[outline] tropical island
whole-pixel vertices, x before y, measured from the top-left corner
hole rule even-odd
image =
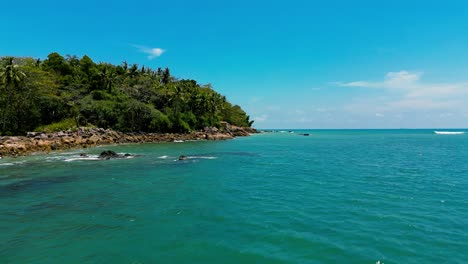
[[[0,137],[0,155],[20,155],[33,152],[103,144],[135,142],[155,142],[180,140],[223,139],[246,135],[254,131],[251,127],[253,122],[240,106],[231,104],[225,97],[214,90],[210,84],[200,85],[195,80],[179,79],[171,75],[168,68],[153,69],[135,64],[130,65],[124,62],[120,65],[94,62],[89,56],[63,56],[55,52],[49,54],[45,60],[32,58],[4,57],[0,58]]]

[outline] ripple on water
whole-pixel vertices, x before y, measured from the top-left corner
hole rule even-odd
[[[468,234],[466,230],[467,201],[468,137],[437,137],[418,132],[392,131],[314,131],[309,138],[278,133],[239,139],[234,141],[178,144],[146,144],[111,147],[119,152],[145,154],[139,159],[104,162],[76,160],[78,153],[69,153],[46,157],[31,157],[22,166],[6,165],[1,166],[0,191],[0,223],[5,247],[0,247],[0,259],[10,262],[46,262],[51,259],[66,261],[61,255],[78,261],[127,263],[134,261],[149,263],[162,259],[172,263],[377,263],[462,263],[468,258],[465,251]],[[181,153],[190,158],[182,162],[176,161]],[[98,150],[89,149],[90,157],[96,157]]]

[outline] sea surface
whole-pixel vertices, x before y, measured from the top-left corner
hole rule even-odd
[[[433,130],[296,130],[261,134],[225,141],[215,141],[106,146],[18,158],[0,159],[0,263],[387,263],[468,263],[468,134],[454,135],[436,135]],[[137,156],[125,159],[97,160],[97,154],[108,149]],[[187,160],[177,161],[179,154],[188,156]],[[80,153],[90,154],[87,158],[79,157]]]

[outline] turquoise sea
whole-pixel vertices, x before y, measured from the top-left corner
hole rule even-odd
[[[226,141],[119,145],[0,160],[0,263],[378,263],[468,263],[468,135],[437,135],[431,130],[297,130],[293,132],[267,133]],[[94,156],[107,149],[122,153],[142,155],[133,158],[113,160],[95,160]],[[178,155],[188,155],[189,159],[177,162]],[[83,152],[94,154],[87,158],[78,157]]]

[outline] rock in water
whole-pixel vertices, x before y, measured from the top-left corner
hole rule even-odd
[[[116,152],[109,150],[105,151],[103,151],[99,156],[100,159],[107,159],[114,158],[118,158],[122,155],[117,154]]]
[[[186,160],[187,158],[187,156],[182,155],[180,156],[179,156],[178,160]]]

